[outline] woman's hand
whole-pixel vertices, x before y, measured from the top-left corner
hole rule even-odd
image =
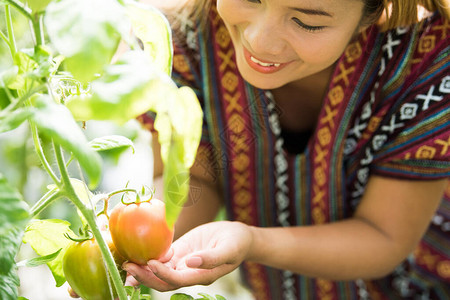
[[[153,260],[149,261],[147,266],[141,266],[131,263],[124,264],[123,268],[139,282],[151,288],[161,291],[165,291],[174,290],[184,286],[201,285],[207,285],[237,268],[247,258],[252,241],[252,233],[248,226],[238,222],[230,222],[222,221],[205,224],[195,228],[176,240],[167,254],[159,260]],[[138,284],[131,278],[127,278],[127,284],[132,285]]]

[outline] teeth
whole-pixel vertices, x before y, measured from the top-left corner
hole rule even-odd
[[[278,67],[282,64],[278,63],[267,63],[260,61],[252,56],[250,56],[250,59],[254,62],[262,66],[267,67]]]

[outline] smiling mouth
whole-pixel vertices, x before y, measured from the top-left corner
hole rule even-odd
[[[281,63],[273,62],[263,61],[255,57],[244,47],[243,49],[244,57],[248,65],[249,66],[256,71],[263,74],[269,74],[277,72],[281,70],[290,64],[290,62],[285,63]]]
[[[281,63],[270,63],[261,61],[256,58],[252,56],[250,56],[251,61],[264,67],[275,67],[277,68],[281,66]]]

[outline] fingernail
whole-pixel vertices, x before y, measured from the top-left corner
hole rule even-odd
[[[202,265],[203,261],[201,257],[193,256],[195,257],[191,257],[186,260],[186,265],[191,268],[196,268]]]

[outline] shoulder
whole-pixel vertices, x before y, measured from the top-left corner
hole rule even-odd
[[[439,80],[443,74],[449,71],[449,63],[450,58],[448,55],[449,49],[448,36],[450,32],[450,22],[435,12],[434,14],[425,18],[420,23],[405,27],[400,27],[387,31],[381,31],[375,26],[369,27],[366,31],[362,33],[359,42],[362,49],[359,53],[364,53],[360,61],[361,73],[365,73],[376,81],[384,92],[383,95],[394,95],[401,96],[397,93],[405,89],[410,90],[411,86],[423,81],[425,77],[428,82]]]
[[[419,23],[404,27],[398,27],[385,32],[379,32],[373,36],[378,44],[385,57],[397,63],[410,64],[416,65],[431,60],[442,53],[448,46],[448,35],[450,32],[450,25],[449,21],[436,12],[429,16],[422,19]]]

